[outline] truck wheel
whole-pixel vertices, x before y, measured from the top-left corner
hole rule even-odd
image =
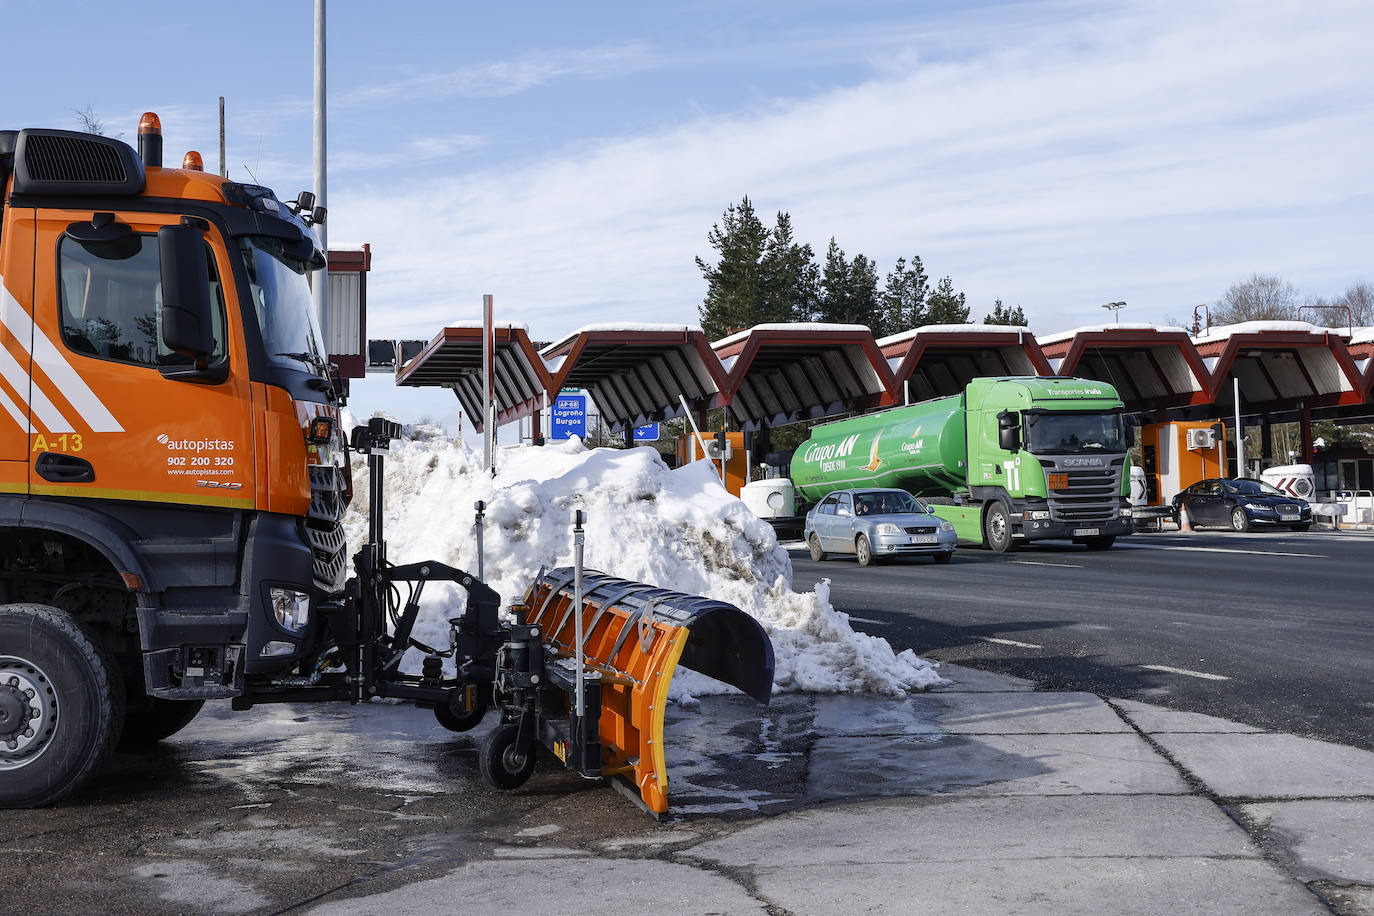
[[[859,534],[856,540],[856,556],[859,567],[868,567],[873,561],[873,556],[871,546],[868,539],[865,535]]]
[[[1234,531],[1239,532],[1247,532],[1251,524],[1243,508],[1238,507],[1233,510],[1231,517],[1231,525]]]
[[[449,703],[437,705],[434,710],[437,721],[445,728],[454,732],[464,732],[470,730],[480,724],[489,709],[488,692],[477,686],[469,686],[451,691]]]
[[[993,552],[1002,553],[1014,551],[1016,546],[1012,534],[1011,527],[1006,510],[1000,502],[992,502],[984,516],[984,535],[986,544]]]
[[[77,789],[92,776],[118,743],[123,724],[125,698],[122,680],[108,652],[71,616],[57,608],[35,604],[0,605],[0,807],[35,807],[53,802]]]
[[[520,728],[518,723],[508,723],[500,726],[486,736],[479,750],[479,769],[484,779],[493,787],[504,790],[512,790],[524,784],[533,772],[536,760],[536,749],[531,745],[521,749],[520,744]]]
[[[1083,543],[1090,550],[1102,550],[1109,549],[1114,544],[1115,536],[1100,536],[1085,539]]]
[[[826,559],[826,553],[822,548],[818,536],[813,532],[807,540],[811,558],[813,562],[820,562]]]

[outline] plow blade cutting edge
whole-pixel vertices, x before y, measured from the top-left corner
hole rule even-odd
[[[600,741],[602,760],[601,775],[619,777],[630,783],[649,812],[662,816],[667,810],[667,779],[663,734],[668,686],[679,664],[733,686],[762,703],[769,702],[775,661],[771,641],[755,619],[729,603],[624,580],[590,570],[584,571],[582,608],[575,609],[574,568],[568,567],[542,572],[525,597],[529,624],[538,624],[543,642],[559,657],[573,656],[577,613],[582,614],[583,648],[586,669],[597,672],[601,686]]]

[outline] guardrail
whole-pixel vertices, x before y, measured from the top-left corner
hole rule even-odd
[[[1314,516],[1330,517],[1335,528],[1339,529],[1343,521],[1348,526],[1374,526],[1374,492],[1365,488],[1355,490],[1337,490],[1329,491],[1327,498],[1318,502],[1314,509]],[[1339,511],[1333,514],[1316,511],[1317,507],[1322,505],[1336,507]]]

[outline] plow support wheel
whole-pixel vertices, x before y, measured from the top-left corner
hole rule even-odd
[[[657,816],[667,812],[667,779],[663,740],[664,716],[669,684],[678,664],[734,686],[763,704],[769,702],[775,661],[771,641],[755,619],[729,603],[636,583],[589,570],[584,572],[582,614],[586,665],[602,676],[602,711],[599,724],[604,774],[620,776],[631,782],[645,806]],[[540,625],[542,638],[560,657],[573,655],[575,638],[573,569],[560,567],[542,574],[527,593],[528,623]]]

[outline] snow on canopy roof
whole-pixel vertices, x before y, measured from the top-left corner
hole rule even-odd
[[[484,322],[480,319],[456,319],[447,323],[444,327],[458,329],[481,329]],[[511,330],[521,330],[528,333],[528,325],[522,323],[500,322],[493,322],[493,328],[505,328]]]
[[[943,324],[921,326],[880,339],[877,344],[884,347],[904,342],[912,339],[920,334],[933,333],[991,333],[1024,332],[1029,333],[1030,329],[1025,326],[977,324]]]
[[[718,348],[744,339],[756,331],[783,331],[787,332],[826,331],[843,331],[848,332],[871,331],[867,325],[813,322],[796,322],[794,323],[764,323],[730,335],[712,343],[712,348]]]
[[[1374,327],[1368,327],[1364,328],[1354,328],[1349,344],[1352,345],[1374,343]]]
[[[1037,337],[1038,341],[1042,346],[1070,339],[1080,334],[1100,332],[1116,330],[1149,331],[1164,333],[1185,332],[1183,328],[1175,326],[1169,326],[1143,323],[1108,323],[1090,325]]]
[[[680,323],[644,323],[599,323],[582,326],[543,348],[540,354],[549,352],[565,345],[579,335],[585,333],[608,332],[652,332],[703,333],[699,326],[688,325]]]
[[[1346,329],[1335,329],[1319,327],[1303,321],[1268,320],[1243,322],[1235,324],[1213,327],[1205,330],[1195,339],[1196,343],[1225,339],[1236,335],[1272,332],[1331,333],[1345,336],[1351,333]]]

